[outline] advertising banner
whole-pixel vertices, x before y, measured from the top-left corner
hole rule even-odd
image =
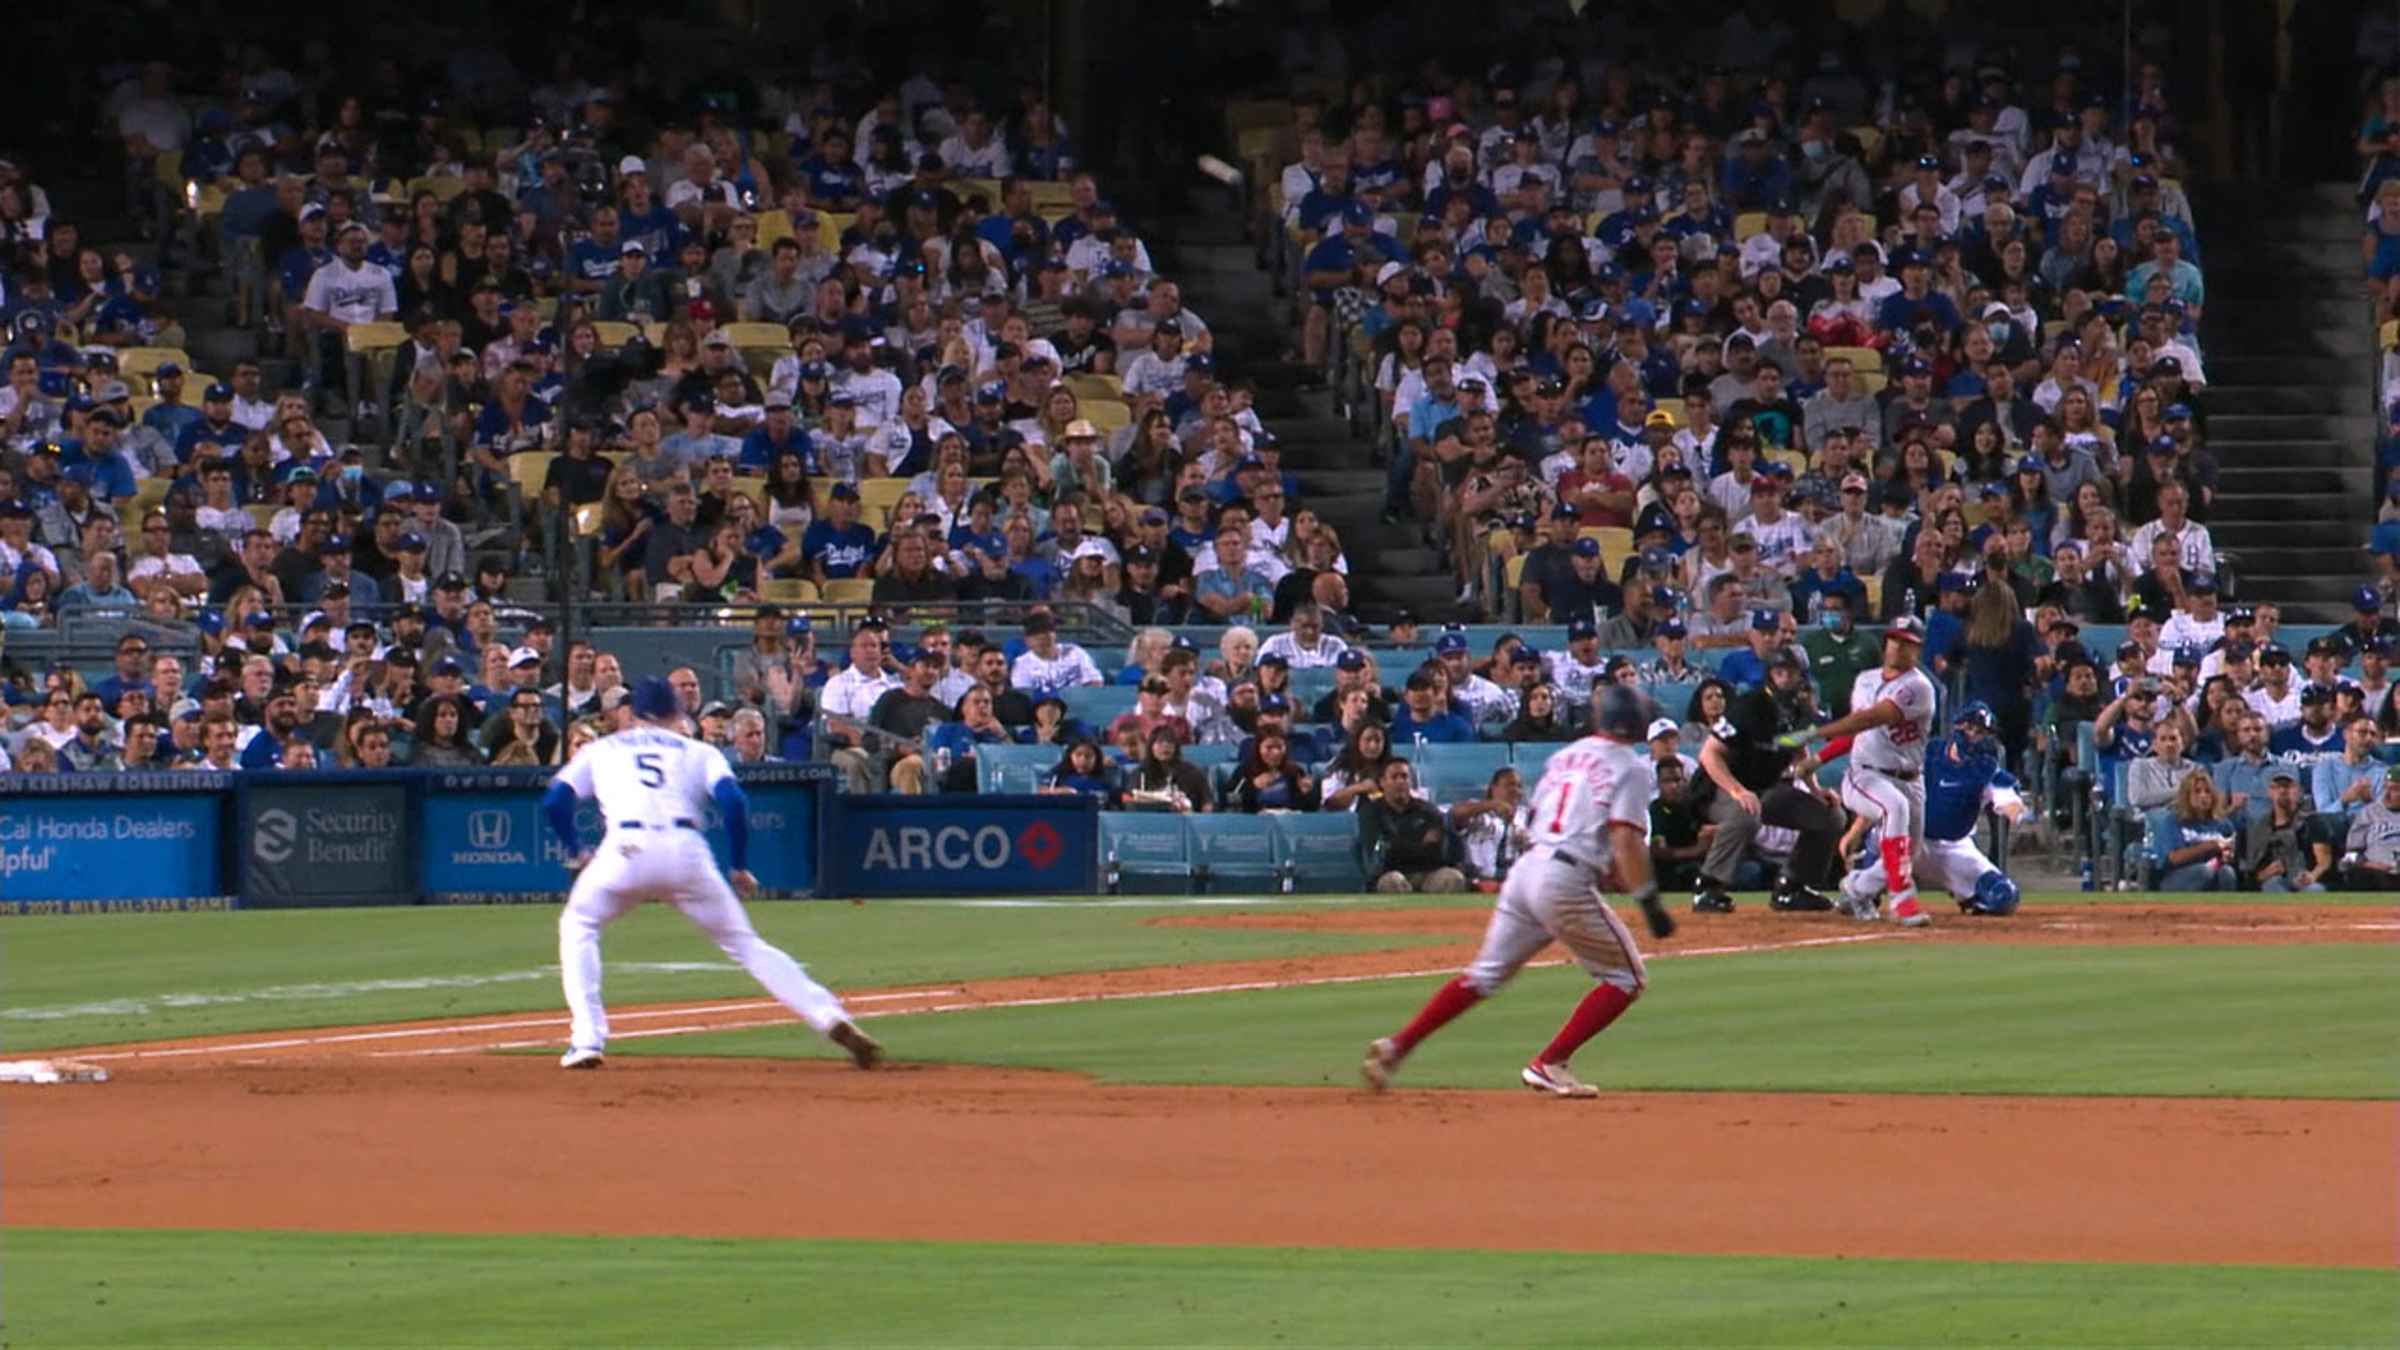
[[[1092,894],[1098,889],[1098,813],[1094,798],[1040,795],[958,797],[869,796],[833,795],[825,831],[824,881],[827,894],[863,897],[962,894]]]
[[[568,853],[544,819],[540,803],[548,781],[548,771],[493,770],[427,774],[419,835],[420,880],[427,899],[436,903],[504,903],[560,900],[573,880],[565,868]],[[816,890],[817,798],[832,775],[824,766],[769,766],[738,771],[751,804],[752,836],[751,865],[765,895],[812,895]],[[604,825],[596,803],[584,802],[578,813],[579,833],[585,848],[598,844]],[[712,810],[705,824],[720,867],[731,866],[725,836]]]
[[[417,903],[410,830],[410,787],[406,775],[296,774],[246,775],[238,795],[236,845],[242,853],[242,906],[266,908]]]
[[[82,776],[22,775],[0,779],[0,914],[39,914],[227,908],[230,904],[221,864],[226,795],[220,779],[190,774],[127,774],[96,781]]]

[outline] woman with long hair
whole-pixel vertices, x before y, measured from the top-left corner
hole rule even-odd
[[[1059,759],[1045,775],[1037,791],[1053,795],[1086,795],[1100,798],[1104,809],[1113,809],[1119,802],[1118,790],[1111,781],[1106,759],[1097,744],[1087,737],[1079,737],[1066,743]]]
[[[1160,408],[1143,414],[1128,449],[1115,466],[1119,487],[1145,505],[1165,507],[1171,503],[1176,477],[1182,463],[1182,451],[1174,433],[1173,420]]]
[[[469,738],[469,722],[465,701],[458,695],[438,695],[422,702],[415,720],[416,748],[410,764],[415,767],[464,767],[480,765],[484,762]]]
[[[2051,497],[2037,457],[2029,453],[2017,460],[2012,474],[2008,475],[2008,508],[2011,520],[2025,520],[2038,551],[2046,554],[2053,539],[2060,512],[2057,504]]]
[[[1732,699],[1732,686],[1722,678],[1711,676],[1700,681],[1687,702],[1681,725],[1680,742],[1686,752],[1696,754],[1699,748],[1725,724],[1726,712]]]
[[[1319,808],[1319,789],[1302,767],[1291,758],[1289,737],[1282,731],[1268,729],[1253,736],[1238,768],[1229,809],[1251,814],[1273,810],[1313,811]]]
[[[1130,776],[1126,789],[1128,806],[1211,814],[1216,806],[1205,772],[1181,758],[1181,737],[1174,725],[1163,723],[1151,729],[1144,742],[1142,757]]]
[[[2079,387],[2062,392],[2057,413],[2062,439],[2071,451],[2079,449],[2091,453],[2096,463],[2105,462],[2114,454],[2118,439],[2115,430],[2099,418],[2095,399],[2089,390]]]
[[[1966,698],[1988,705],[1996,717],[1998,734],[2011,767],[2019,766],[2031,729],[2031,693],[2040,646],[2032,625],[2024,618],[2014,589],[1998,571],[1989,569],[1970,602],[1963,649]]]
[[[1355,810],[1360,799],[1377,790],[1382,767],[1392,759],[1388,731],[1382,722],[1368,720],[1360,723],[1326,772],[1321,788],[1321,805],[1324,810]]]
[[[2224,815],[2223,799],[2209,773],[2192,772],[2182,778],[2175,790],[2172,807],[2154,815],[2149,843],[2152,862],[2160,870],[2159,889],[2170,891],[2228,891],[2240,888],[2235,861],[2236,836],[2233,823]]]
[[[630,460],[619,464],[609,475],[602,506],[598,550],[599,570],[622,577],[628,586],[639,588],[643,576],[644,547],[655,525],[655,516],[646,498],[641,477]]]
[[[769,469],[765,485],[768,506],[767,523],[793,536],[804,533],[817,516],[817,506],[805,456],[797,450],[787,450],[777,454]]]
[[[1562,743],[1576,739],[1576,733],[1559,716],[1557,690],[1551,685],[1541,684],[1525,692],[1518,714],[1501,730],[1500,739],[1513,743]]]

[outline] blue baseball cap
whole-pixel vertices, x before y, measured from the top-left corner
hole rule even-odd
[[[2379,588],[2371,584],[2366,584],[2358,587],[2353,597],[2353,608],[2361,613],[2378,613],[2382,607],[2383,601]]]
[[[1752,611],[1750,622],[1750,630],[1758,632],[1773,632],[1780,627],[1780,619],[1777,611],[1762,608]]]
[[[679,701],[673,689],[663,677],[649,675],[636,683],[628,701],[635,716],[652,720],[662,720],[678,716],[681,710]]]
[[[1662,622],[1657,629],[1657,636],[1673,639],[1682,639],[1688,636],[1688,628],[1681,619],[1671,618]]]
[[[1598,635],[1596,625],[1590,618],[1579,618],[1568,624],[1568,640],[1577,641],[1594,638]]]
[[[1464,635],[1459,633],[1444,633],[1434,644],[1435,651],[1442,654],[1457,653],[1466,653],[1469,649],[1469,643]]]
[[[1574,554],[1579,557],[1596,558],[1601,555],[1600,543],[1596,539],[1588,538],[1578,538],[1573,547]]]

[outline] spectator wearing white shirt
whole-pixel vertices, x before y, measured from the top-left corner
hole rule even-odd
[[[944,164],[955,174],[962,177],[1000,179],[1014,176],[1013,163],[1004,139],[996,132],[988,115],[979,109],[969,109],[959,121],[957,132],[941,142],[937,151]]]
[[[2138,529],[2127,548],[2136,569],[2148,568],[2156,540],[2164,536],[2174,538],[2185,571],[2212,576],[2216,569],[2216,557],[2208,528],[2188,518],[2188,490],[2179,482],[2168,482],[2160,487],[2158,494],[2159,517]]]
[[[1078,645],[1058,639],[1056,618],[1045,611],[1038,611],[1027,618],[1022,629],[1027,649],[1011,664],[1010,685],[1033,698],[1057,693],[1067,688],[1097,686],[1105,680],[1090,655]]]
[[[1911,219],[1919,204],[1932,204],[1938,212],[1940,234],[1946,238],[1954,236],[1959,232],[1962,215],[1962,205],[1959,195],[1941,181],[1941,162],[1936,155],[1925,154],[1917,157],[1913,180],[1902,186],[1897,195],[1901,219]]]
[[[854,322],[844,328],[843,365],[832,381],[832,391],[848,393],[856,401],[858,424],[871,430],[898,420],[903,390],[898,376],[876,364],[874,353],[875,337],[863,324]]]
[[[2214,576],[2202,574],[2186,582],[2187,607],[2176,611],[2161,625],[2160,646],[2173,650],[2192,648],[2207,649],[2224,636],[2225,620],[2221,613]]]
[[[1182,353],[1182,325],[1178,319],[1168,319],[1158,323],[1153,330],[1151,348],[1134,356],[1125,366],[1123,372],[1123,387],[1129,397],[1147,394],[1167,399],[1182,390],[1186,359]]]
[[[302,298],[300,312],[308,326],[316,331],[317,380],[321,388],[349,384],[348,357],[344,336],[355,325],[388,320],[397,315],[397,296],[390,271],[365,260],[369,232],[364,225],[354,220],[344,223],[335,237],[335,257],[312,273]],[[373,419],[361,390],[362,420]]]
[[[843,773],[850,791],[873,791],[880,776],[880,757],[867,748],[865,732],[876,703],[891,690],[900,687],[901,680],[885,668],[886,632],[881,626],[862,625],[851,636],[849,666],[829,678],[819,696],[820,736],[838,744],[829,757]]]
[[[1287,630],[1268,639],[1260,648],[1259,659],[1280,656],[1294,669],[1331,668],[1350,647],[1346,642],[1325,632],[1322,609],[1315,602],[1302,602],[1293,608]]]

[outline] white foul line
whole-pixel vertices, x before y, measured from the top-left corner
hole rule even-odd
[[[173,1057],[447,1035],[568,1025],[568,1019],[560,1015],[506,1021],[432,1026],[296,1037],[256,1042],[86,1054],[72,1052],[77,1059],[91,1061]],[[636,1010],[612,1015],[613,1019],[626,1021],[775,1008],[782,1006],[771,999],[663,1009]],[[964,991],[953,987],[900,992],[863,994],[849,1001],[860,1003],[956,994]],[[678,1031],[707,1029],[687,1027]],[[626,1036],[648,1034],[634,1031]]]
[[[966,1002],[862,1012],[858,1020],[970,1011],[1012,1009],[1268,991],[1429,977],[1455,972],[1455,965],[1424,969],[1282,980],[1233,982],[1168,989],[1039,997],[977,1002]],[[1647,959],[1741,954],[1877,941],[1901,936],[1891,932],[1876,932],[1775,943],[1746,944],[1663,952]],[[784,1017],[740,1022],[652,1028],[625,1033],[611,1039],[629,1039],[790,1025],[793,1019]],[[543,1039],[424,1049],[375,1052],[370,1058],[431,1057],[555,1045],[555,1040]],[[1568,965],[1563,957],[1527,963],[1530,970]],[[906,995],[884,995],[888,999],[961,992],[935,990]],[[731,1005],[727,1007],[773,1007],[769,1004]],[[848,1002],[865,1002],[877,996],[865,996]]]

